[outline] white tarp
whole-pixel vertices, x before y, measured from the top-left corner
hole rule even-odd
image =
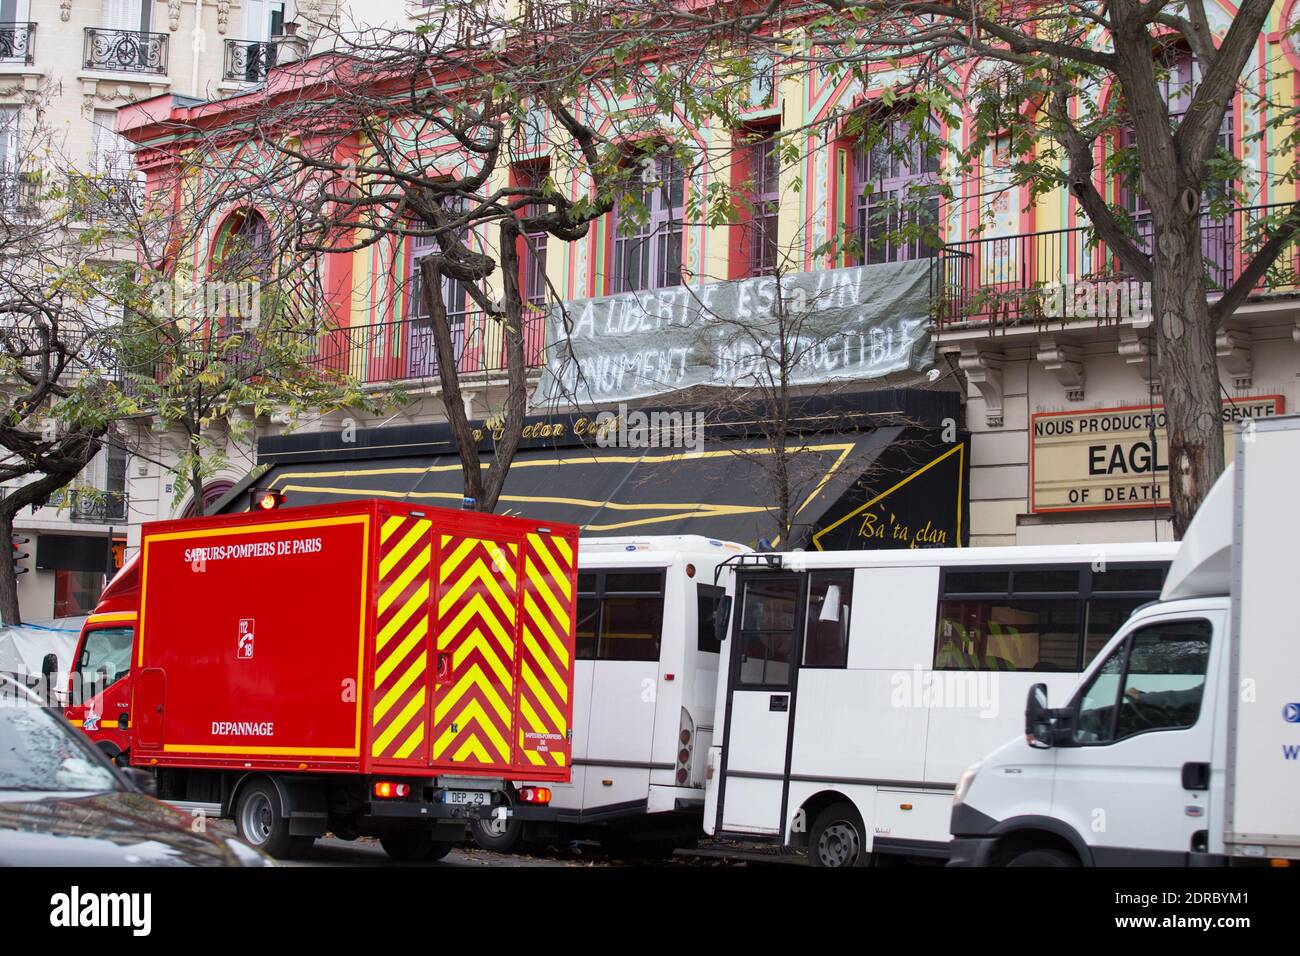
[[[0,628],[0,672],[18,673],[39,677],[43,660],[48,653],[55,653],[59,662],[58,673],[61,687],[71,669],[82,618],[64,618],[59,620],[21,626]]]

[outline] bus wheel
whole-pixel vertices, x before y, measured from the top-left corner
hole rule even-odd
[[[289,831],[289,821],[283,815],[278,794],[273,784],[265,780],[251,783],[240,795],[235,815],[238,834],[245,842],[275,858],[289,858],[297,851],[303,851],[300,839],[292,837]]]
[[[868,855],[865,849],[865,830],[861,816],[851,803],[841,802],[827,807],[816,818],[809,839],[809,862],[814,867],[843,867],[866,866]]]
[[[440,860],[448,854],[454,845],[450,842],[436,841],[431,830],[422,829],[418,830],[397,830],[382,834],[379,840],[383,849],[393,859],[406,862],[424,862]]]
[[[1036,848],[1019,853],[1006,862],[1006,867],[1079,867],[1079,862],[1075,857],[1061,850],[1050,848]]]
[[[470,822],[470,830],[473,841],[479,847],[486,850],[503,853],[513,853],[521,842],[523,827],[522,821],[511,816],[503,820],[492,818],[487,819],[473,818]],[[505,807],[510,808],[510,800],[508,794],[505,798]]]

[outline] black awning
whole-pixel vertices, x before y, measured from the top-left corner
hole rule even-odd
[[[765,537],[777,545],[774,470],[777,459],[765,443],[751,439],[706,442],[702,450],[569,447],[524,449],[515,458],[496,512],[576,524],[589,534],[698,534],[752,545]],[[459,508],[463,492],[461,464],[453,453],[416,456],[292,463],[280,460],[257,483],[284,492],[290,506],[372,497]],[[888,426],[849,433],[798,438],[786,458],[795,524],[805,534],[815,528],[829,509],[862,480],[905,429],[901,426]]]

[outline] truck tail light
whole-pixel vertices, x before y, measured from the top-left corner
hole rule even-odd
[[[675,775],[675,781],[678,785],[687,786],[691,784],[691,761],[693,753],[694,737],[694,723],[687,709],[681,708],[681,714],[679,736],[680,747],[677,756],[677,763]]]
[[[546,805],[550,803],[552,795],[552,791],[548,788],[544,787],[527,786],[520,789],[518,793],[519,800],[523,803],[542,805]]]
[[[376,781],[373,786],[373,793],[376,798],[383,799],[404,798],[410,795],[410,788],[408,784],[385,781]]]

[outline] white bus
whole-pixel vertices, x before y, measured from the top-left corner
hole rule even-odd
[[[479,846],[508,853],[522,842],[596,837],[610,851],[656,853],[693,842],[701,834],[704,799],[704,758],[714,732],[714,712],[721,634],[712,617],[727,610],[725,587],[715,585],[715,568],[748,548],[698,536],[580,538],[571,783],[548,784],[553,794],[545,819],[510,819],[472,822],[471,831]]]
[[[1176,544],[1112,545],[744,555],[731,563],[736,609],[722,653],[727,663],[718,682],[717,710],[722,726],[708,757],[704,830],[715,836],[807,847],[813,866],[860,866],[891,856],[944,859],[949,851],[949,823],[955,784],[968,765],[1024,728],[1024,701],[1030,685],[1044,683],[1058,696],[1071,687],[1090,660],[1137,607],[1157,598]]]

